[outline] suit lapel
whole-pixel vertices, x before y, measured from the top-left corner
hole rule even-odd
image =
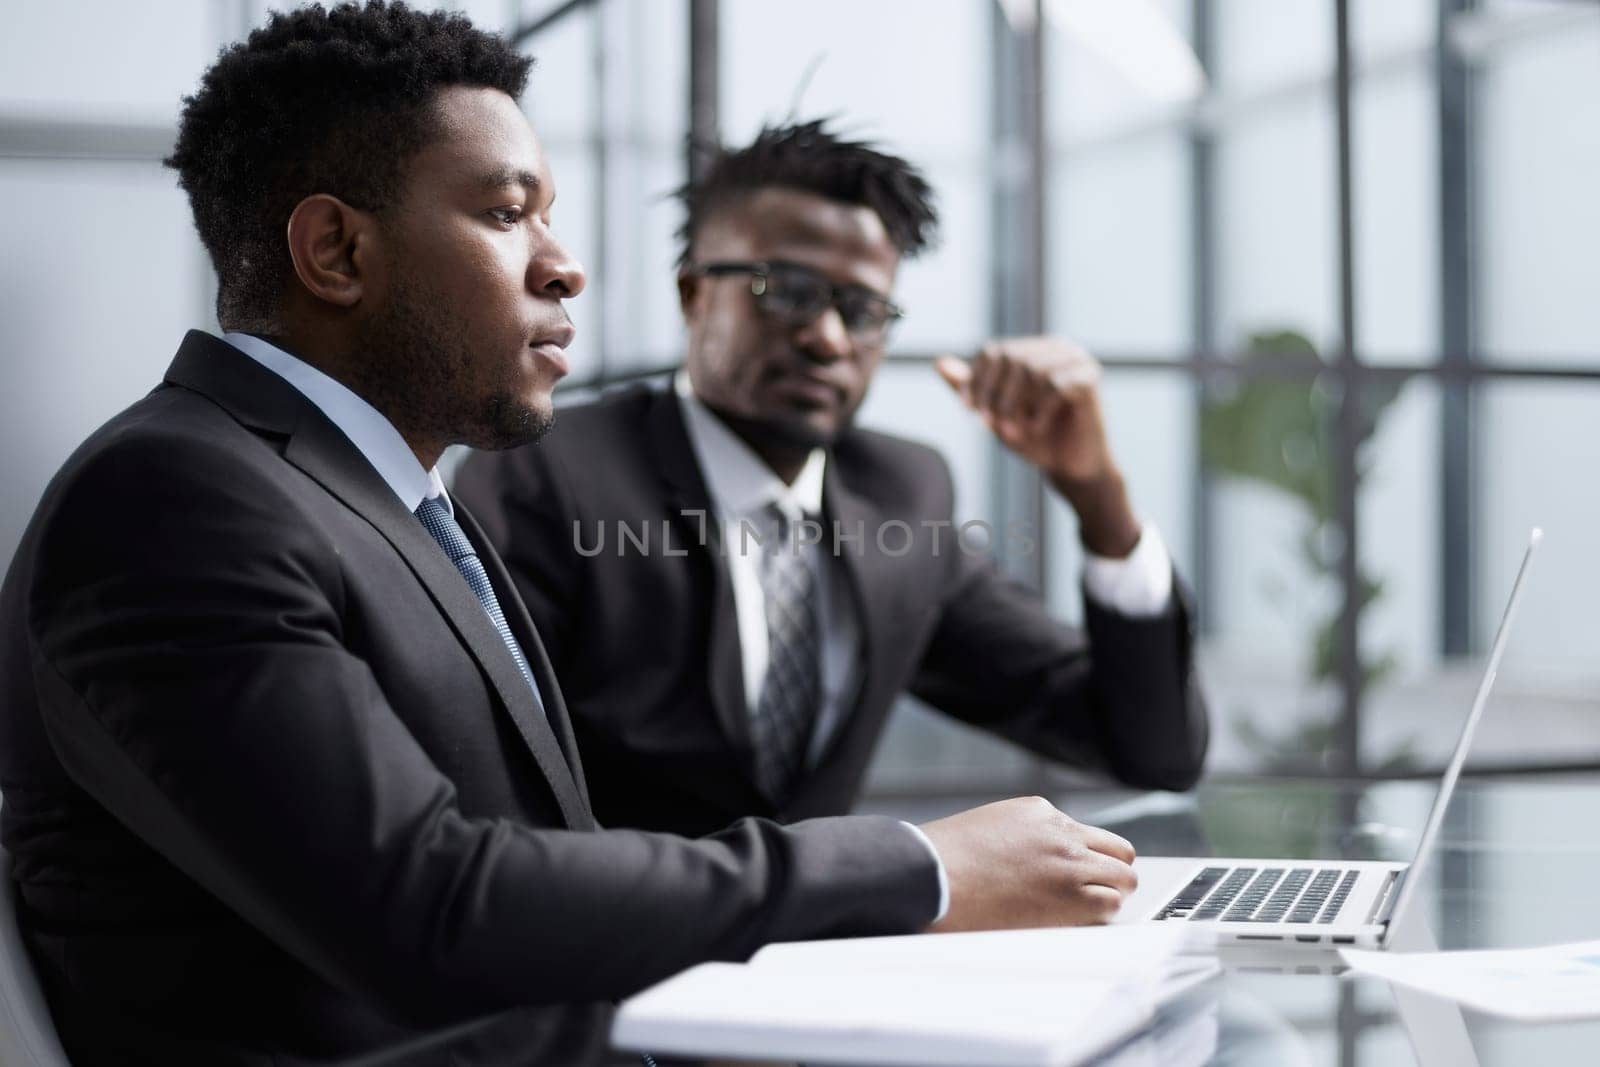
[[[226,343],[192,330],[168,373],[167,380],[206,395],[248,425],[288,436],[284,457],[371,524],[406,562],[489,680],[550,785],[567,823],[574,827],[593,825],[585,800],[550,723],[538,709],[518,668],[467,582],[423,526],[406,508],[377,472],[335,425],[290,385]],[[540,679],[541,691],[552,705],[559,705],[558,691],[541,647],[536,652],[544,673]],[[519,600],[511,598],[525,619]]]
[[[574,780],[589,826],[593,827],[593,817],[578,748],[569,713],[555,673],[535,626],[503,563],[475,519],[459,501],[454,501],[457,520],[476,548],[515,636],[524,652],[545,706],[545,717],[560,747]]]
[[[824,478],[823,501],[824,516],[846,534],[864,531],[859,546],[844,541],[834,561],[843,566],[862,645],[854,669],[852,701],[824,750],[823,761],[847,738],[872,679],[884,676],[884,659],[894,639],[895,577],[894,560],[877,557],[875,533],[884,519],[882,511],[867,497],[848,487],[837,454],[831,455]]]
[[[332,424],[318,414],[305,420],[288,445],[284,456],[367,520],[395,548],[427,590],[489,680],[549,782],[569,827],[588,823],[587,808],[549,722],[539,710],[515,662],[469,585],[425,528],[401,503],[386,483]],[[542,683],[542,692],[551,693],[555,685]]]
[[[726,736],[739,750],[747,750],[751,744],[736,611],[728,568],[723,552],[722,531],[684,425],[678,397],[670,388],[657,397],[646,421],[665,485],[667,504],[674,518],[684,526],[688,544],[701,546],[708,556],[712,581],[710,632],[710,686],[715,713]]]

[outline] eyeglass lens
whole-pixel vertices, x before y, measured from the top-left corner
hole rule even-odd
[[[871,335],[884,331],[894,316],[887,303],[875,295],[850,287],[835,287],[818,275],[802,268],[775,265],[767,269],[764,285],[756,295],[765,310],[799,324],[810,322],[823,313],[830,304],[837,308],[845,328],[853,334]]]

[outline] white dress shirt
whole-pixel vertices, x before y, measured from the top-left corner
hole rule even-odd
[[[792,523],[803,518],[821,520],[826,451],[814,448],[792,485],[786,483],[694,395],[686,372],[680,371],[673,380],[688,435],[720,525],[734,602],[748,715],[756,712],[770,657],[760,565],[763,548],[749,531],[764,530],[763,511],[775,503]],[[844,721],[860,680],[860,624],[852,608],[844,567],[833,565],[820,544],[801,546],[814,575],[821,636],[821,704],[807,754],[807,765],[815,765]],[[1152,617],[1165,609],[1171,597],[1171,560],[1157,528],[1147,523],[1133,552],[1125,559],[1109,559],[1086,552],[1084,583],[1087,594],[1109,608],[1132,617]],[[936,851],[921,830],[907,822],[939,862],[940,919],[948,909],[948,878]]]
[[[757,534],[765,529],[764,510],[775,503],[791,523],[804,518],[820,521],[826,452],[814,448],[793,484],[785,484],[753,451],[688,391],[686,376],[680,374],[678,389],[690,441],[706,483],[721,532],[735,606],[747,710],[754,715],[769,664],[770,650],[760,572],[762,557],[769,549],[760,545]],[[859,624],[851,607],[843,568],[830,566],[817,545],[799,548],[813,574],[820,628],[821,708],[807,751],[806,765],[815,764],[855,694],[845,692],[855,675],[860,648]]]
[[[787,484],[693,394],[686,374],[680,371],[674,383],[691,443],[721,528],[736,613],[747,710],[755,713],[769,661],[764,592],[759,578],[763,548],[751,531],[761,531],[763,510],[774,503],[792,520],[821,518],[826,451],[814,448],[793,484]],[[822,547],[830,541],[825,535],[822,544],[800,547],[813,571],[821,630],[822,701],[806,761],[815,764],[839,728],[855,697],[861,648],[859,621],[855,616],[844,569]],[[1171,596],[1171,561],[1158,529],[1146,522],[1134,551],[1125,559],[1111,559],[1087,553],[1083,581],[1088,595],[1112,610],[1130,617],[1153,617],[1166,609]]]
[[[293,386],[338,427],[392,489],[408,511],[414,512],[424,498],[435,498],[453,517],[453,506],[436,467],[425,470],[393,424],[352,390],[312,365],[249,333],[227,332],[223,338],[240,351]]]

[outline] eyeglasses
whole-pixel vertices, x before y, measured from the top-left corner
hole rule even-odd
[[[847,332],[861,344],[882,345],[892,324],[903,316],[903,310],[874,291],[858,285],[836,285],[812,269],[785,261],[755,262],[720,261],[694,266],[694,272],[709,276],[750,275],[750,293],[762,312],[791,327],[802,327],[812,322],[830,306],[836,308]]]

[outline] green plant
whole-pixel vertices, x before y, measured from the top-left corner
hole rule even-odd
[[[1277,364],[1288,373],[1224,383],[1209,389],[1200,422],[1202,456],[1210,470],[1272,487],[1302,504],[1307,521],[1298,541],[1298,552],[1310,571],[1326,582],[1337,583],[1344,537],[1336,516],[1337,498],[1334,481],[1336,434],[1340,397],[1311,341],[1296,331],[1282,330],[1251,334],[1243,359],[1248,362]],[[1286,736],[1273,737],[1251,720],[1241,717],[1239,729],[1245,742],[1265,756],[1273,770],[1303,770],[1333,746],[1337,725],[1330,714],[1306,722]],[[1356,441],[1358,487],[1370,467],[1363,453],[1382,416],[1397,397],[1401,383],[1386,381],[1366,384],[1359,399]],[[1313,626],[1309,676],[1320,682],[1336,678],[1340,657],[1339,612],[1337,606]],[[1396,658],[1387,651],[1360,664],[1365,685],[1373,685],[1393,670]],[[1382,581],[1364,572],[1358,575],[1358,617],[1382,595]],[[1403,764],[1409,757],[1403,751],[1382,762],[1385,768]]]

